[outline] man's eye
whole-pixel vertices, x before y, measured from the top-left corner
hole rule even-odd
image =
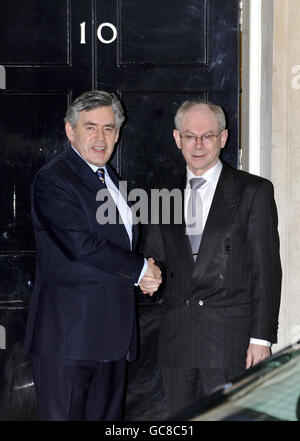
[[[195,139],[196,137],[191,135],[186,135],[187,142],[188,141],[196,140]]]
[[[203,135],[202,138],[203,141],[209,141],[213,135],[209,134],[205,134],[207,135]]]

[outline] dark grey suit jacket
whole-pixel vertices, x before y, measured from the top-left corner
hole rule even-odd
[[[184,215],[182,224],[175,224],[173,215],[170,224],[149,225],[144,246],[145,255],[159,261],[165,271],[165,281],[161,319],[159,349],[160,363],[165,366],[214,368],[245,367],[246,354],[250,337],[276,342],[281,285],[281,268],[279,252],[279,241],[277,229],[277,212],[274,200],[272,184],[268,180],[244,172],[235,170],[224,164],[205,227],[197,259],[194,263],[188,237],[185,233]],[[185,174],[177,187],[183,191],[186,183]]]

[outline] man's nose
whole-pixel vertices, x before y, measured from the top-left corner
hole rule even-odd
[[[103,128],[98,128],[97,131],[96,135],[98,140],[104,140],[105,138],[105,134]]]
[[[203,146],[203,139],[202,141],[201,137],[197,137],[194,143],[194,145],[198,148]]]

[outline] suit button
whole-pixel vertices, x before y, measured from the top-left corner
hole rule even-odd
[[[185,303],[187,307],[188,306],[191,304],[191,303],[189,299],[186,299]]]
[[[202,306],[203,306],[204,303],[203,300],[199,300],[199,305]]]
[[[227,252],[231,251],[231,246],[230,245],[226,245],[225,247],[225,251]]]
[[[220,274],[219,277],[221,280],[224,280],[224,275],[222,274]]]
[[[174,278],[174,273],[172,271],[170,274],[171,279],[172,278]]]

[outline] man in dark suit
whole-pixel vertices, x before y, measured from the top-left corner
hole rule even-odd
[[[227,140],[228,134],[223,110],[218,106],[195,100],[186,102],[178,109],[175,119],[174,139],[186,162],[187,168],[180,182],[169,185],[169,189],[180,188],[182,196],[182,220],[178,222],[175,215],[179,211],[173,207],[170,223],[149,226],[144,248],[145,256],[151,256],[164,270],[165,275],[159,343],[159,354],[163,377],[163,383],[170,416],[186,406],[270,355],[270,345],[276,341],[281,284],[281,269],[277,228],[277,213],[273,195],[273,186],[268,180],[232,168],[220,161],[219,155]],[[142,282],[141,287],[146,294],[147,289]]]
[[[36,278],[30,306],[25,341],[25,350],[33,356],[33,375],[37,396],[39,418],[43,420],[121,420],[124,399],[126,359],[131,361],[136,355],[136,326],[134,286],[138,284],[143,276],[159,282],[160,270],[154,264],[134,252],[137,240],[137,229],[123,193],[119,188],[119,179],[107,163],[114,149],[124,117],[121,105],[116,96],[103,91],[90,91],[75,100],[68,109],[65,120],[66,134],[72,145],[44,166],[35,177],[32,194],[32,217],[36,240]],[[105,223],[98,212],[104,202],[108,211],[115,210],[117,222]]]

